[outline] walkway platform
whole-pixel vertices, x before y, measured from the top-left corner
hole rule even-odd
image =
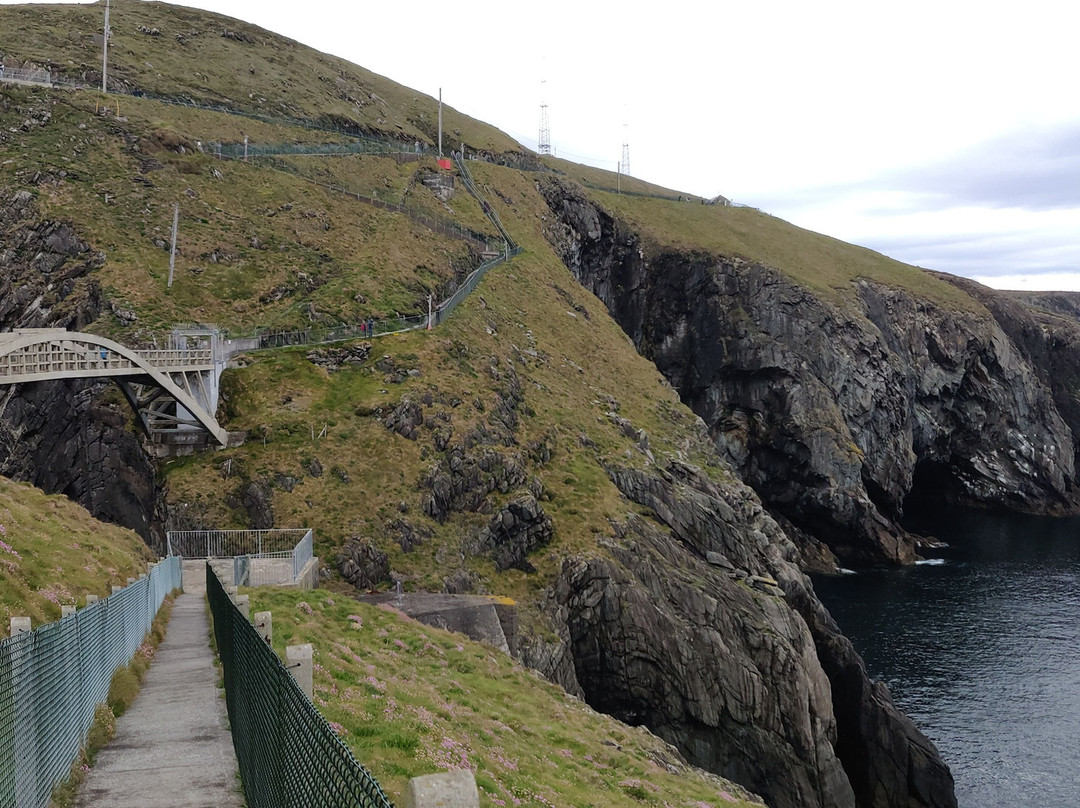
[[[77,808],[241,808],[244,804],[223,692],[217,685],[218,677],[209,643],[209,629],[204,598],[205,584],[204,562],[184,562],[185,593],[176,599],[166,636],[144,680],[140,694],[130,709],[119,719],[115,739],[98,754],[95,765],[79,792]]]

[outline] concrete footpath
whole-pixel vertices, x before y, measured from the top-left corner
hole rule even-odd
[[[79,793],[77,808],[240,808],[244,805],[231,734],[228,728],[224,691],[218,688],[206,614],[204,561],[184,563],[185,593],[176,599],[166,635],[143,682],[141,691],[132,707],[118,720],[116,737],[98,756]]]

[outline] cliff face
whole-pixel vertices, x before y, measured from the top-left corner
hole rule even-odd
[[[927,495],[939,500],[1038,513],[1064,512],[1075,507],[1073,434],[1027,354],[988,312],[948,310],[904,292],[860,280],[855,300],[843,306],[816,295],[768,267],[734,258],[649,248],[633,231],[567,185],[548,179],[541,188],[557,220],[546,235],[578,279],[601,298],[643,354],[652,360],[708,425],[716,445],[774,512],[790,522],[803,541],[806,562],[821,556],[819,541],[846,562],[904,562],[914,559],[917,542],[898,525],[907,497]]]
[[[151,540],[150,514],[155,511],[154,469],[134,434],[128,431],[126,405],[110,405],[102,400],[103,383],[74,380],[0,387],[0,474],[29,482],[49,493],[64,493],[101,519],[135,529],[144,539]],[[103,256],[78,237],[70,223],[40,217],[30,191],[0,191],[0,330],[52,327],[79,330],[101,314],[101,293],[98,283],[88,276],[103,262]]]
[[[718,772],[760,793],[770,806],[955,806],[951,776],[932,744],[893,705],[884,685],[870,683],[860,658],[815,597],[809,581],[796,567],[797,549],[748,488],[734,480],[721,487],[693,467],[674,460],[663,468],[636,469],[610,467],[607,474],[629,500],[649,508],[656,521],[633,516],[614,526],[614,537],[602,543],[608,554],[567,558],[546,606],[561,640],[554,645],[525,647],[525,659],[596,707],[631,724],[644,724],[675,745],[694,764]]]

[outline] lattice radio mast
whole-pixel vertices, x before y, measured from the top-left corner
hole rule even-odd
[[[541,95],[540,116],[538,146],[538,151],[540,155],[550,155],[551,151],[550,128],[548,114],[548,107],[546,99],[546,80],[542,80],[541,85]]]
[[[627,129],[627,125],[624,123],[624,135],[622,147],[621,173],[625,175],[631,175],[629,149]]]

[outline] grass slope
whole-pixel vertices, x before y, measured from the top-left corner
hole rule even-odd
[[[672,749],[650,733],[598,714],[500,653],[459,635],[424,626],[391,610],[359,604],[340,595],[321,591],[304,593],[262,588],[248,590],[252,609],[273,611],[275,649],[282,655],[286,645],[311,642],[315,647],[315,701],[346,743],[396,800],[411,777],[465,766],[475,771],[483,807],[515,805],[586,806],[601,808],[632,805],[701,808],[758,805],[737,786],[682,764]]]
[[[146,562],[155,560],[139,536],[132,531],[97,521],[82,508],[61,495],[48,495],[31,486],[0,477],[0,623],[5,637],[10,617],[14,615],[30,616],[34,626],[61,618],[61,605],[85,605],[85,594],[109,595],[113,584],[124,585],[127,579],[146,572]]]
[[[434,142],[437,138],[437,100],[339,58],[321,53],[290,39],[242,21],[210,12],[165,3],[136,0],[116,0],[111,7],[110,84],[266,115],[316,119],[323,123],[355,125],[408,141]],[[103,28],[104,3],[89,5],[17,5],[0,7],[0,30],[4,30],[4,51],[10,63],[18,59],[53,68],[61,74],[100,87],[101,46],[94,38]],[[521,150],[517,143],[495,128],[443,106],[444,135],[453,142],[464,141],[474,148],[496,151]]]

